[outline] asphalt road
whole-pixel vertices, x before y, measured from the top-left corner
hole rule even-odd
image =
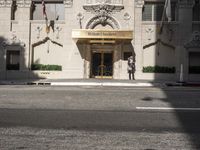
[[[164,149],[200,149],[200,100],[200,89],[196,88],[136,88],[120,87],[116,88],[108,87],[51,87],[45,86],[41,87],[29,86],[0,86],[0,149],[14,148],[19,149],[67,149],[83,149],[83,145],[90,142],[94,144],[90,147],[85,146],[85,149]],[[52,134],[55,133],[55,140],[59,146],[59,139],[64,138],[62,141],[62,147],[56,148],[50,144],[44,148],[44,142],[39,141],[40,145],[37,144],[38,135],[43,134],[47,130],[44,138],[52,140]],[[67,146],[66,137],[69,133],[73,141],[72,147]],[[19,141],[18,137],[23,134],[28,139],[32,139],[23,144],[24,139]],[[8,147],[13,144],[8,144],[13,133],[15,133],[12,140],[14,144],[13,147]],[[34,141],[38,147],[30,144],[27,148],[25,145]],[[134,144],[129,144],[123,145],[125,139]],[[60,130],[67,134],[59,135]],[[79,139],[84,141],[81,145]],[[82,139],[76,137],[82,135]],[[107,143],[102,139],[108,139]],[[93,141],[93,136],[97,139]],[[159,143],[163,143],[164,141],[165,145]],[[33,141],[32,137],[35,137]],[[118,144],[112,144],[118,142]]]

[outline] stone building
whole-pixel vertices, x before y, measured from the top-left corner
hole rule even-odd
[[[167,21],[163,15],[164,10],[165,0],[45,0],[46,13],[48,20],[46,21],[43,14],[43,6],[41,0],[0,0],[0,79],[11,79],[52,78],[56,79],[67,78],[99,78],[128,79],[127,66],[127,60],[130,55],[134,55],[135,65],[135,78],[139,79],[185,81],[194,81],[200,80],[200,4],[199,0],[171,0],[171,21]]]

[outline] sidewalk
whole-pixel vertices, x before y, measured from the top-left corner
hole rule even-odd
[[[126,80],[108,79],[36,79],[34,80],[0,80],[0,85],[42,85],[61,86],[114,86],[118,87],[118,86],[137,87],[147,87],[160,86],[164,86],[166,82],[161,81],[155,82],[156,81],[140,80]]]
[[[183,86],[200,87],[200,82],[194,82],[180,83],[172,81],[160,81],[142,80],[128,80],[110,79],[28,79],[26,80],[0,80],[0,85],[41,85],[60,86],[104,86],[123,87],[154,87],[173,86]]]

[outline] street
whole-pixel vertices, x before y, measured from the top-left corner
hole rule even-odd
[[[31,86],[0,86],[0,149],[76,149],[120,149],[156,149],[200,149],[200,122],[199,118],[200,114],[200,89],[196,88],[172,87],[149,88],[137,87],[96,87],[92,86],[72,87]]]

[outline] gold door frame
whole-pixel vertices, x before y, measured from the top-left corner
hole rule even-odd
[[[91,53],[92,58],[91,61],[91,68],[90,66],[91,70],[91,77],[98,78],[99,78],[106,79],[104,78],[112,79],[113,77],[113,60],[114,54],[113,56],[113,51],[107,50],[109,51],[103,50],[97,50],[99,51],[92,50]],[[103,75],[105,74],[104,70],[105,72],[104,58],[104,54],[107,53],[112,54],[112,58],[111,62],[112,64],[112,75],[110,76]],[[94,62],[93,58],[94,60],[93,55],[95,53],[100,53],[101,57],[100,61],[101,60],[99,67],[98,65],[99,68],[100,66],[100,74],[95,76],[93,70],[93,62]]]

